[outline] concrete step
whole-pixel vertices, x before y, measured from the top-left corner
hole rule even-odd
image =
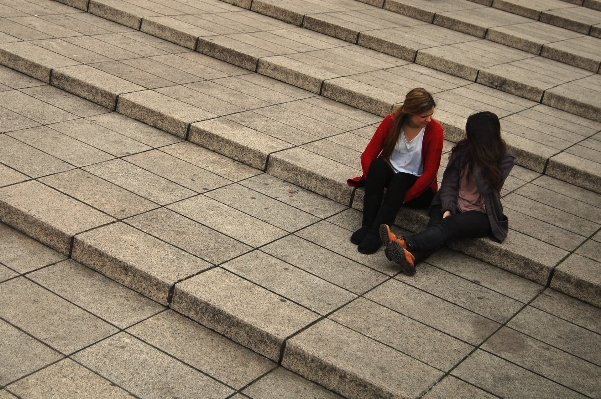
[[[492,87],[594,120],[600,120],[601,103],[598,103],[601,76],[595,73],[599,68],[598,62],[593,72],[549,61],[542,57],[439,27],[413,20],[395,29],[369,29],[369,36],[362,38],[352,31],[351,40],[358,41],[360,45],[456,76]],[[131,3],[100,2],[95,0],[90,3],[90,12],[177,43],[248,69],[257,71],[313,91],[326,90],[320,82],[346,76],[356,86],[364,82],[355,82],[365,70],[350,71],[330,64],[341,57],[340,51],[323,59],[325,50],[296,43],[300,37],[305,44],[309,40],[306,35],[285,25],[243,14],[228,15],[220,12],[214,16],[225,17],[219,25],[195,15],[171,16],[157,11],[151,16],[147,16],[141,11],[132,20]],[[253,1],[254,9],[287,22],[301,24],[306,13],[315,12],[313,3],[303,2],[280,2]],[[370,6],[354,1],[346,1],[342,9],[357,13],[382,12],[381,18],[391,19],[388,11],[375,9]],[[425,43],[408,38],[416,24],[429,39]],[[315,70],[316,64],[308,57],[321,59],[319,70]],[[361,55],[346,54],[347,57],[360,59]],[[224,35],[223,23],[229,26]],[[326,24],[326,34],[337,29],[328,29]],[[332,10],[320,8],[321,13]],[[330,46],[344,46],[333,42]],[[251,4],[235,2],[242,6]]]
[[[220,35],[213,32],[203,46],[195,31],[184,33],[191,25],[175,28],[162,24],[171,17],[161,17],[148,25],[145,18],[142,28],[181,45],[199,43],[197,50],[226,61],[376,114],[385,115],[410,87],[423,86],[435,93],[439,101],[437,117],[445,126],[448,140],[455,141],[462,137],[465,117],[476,110],[489,109],[497,112],[502,119],[507,141],[516,153],[520,165],[594,191],[601,191],[601,171],[599,167],[598,134],[601,124],[462,79],[305,30],[216,1],[201,3],[212,11],[212,19],[221,18],[221,25],[249,34]],[[195,137],[205,137],[215,122],[205,123],[198,129],[188,129],[192,122],[232,113],[227,107],[214,112],[219,102],[213,99],[210,106],[196,93],[207,89],[194,81],[215,75],[210,70],[199,68],[193,60],[198,54],[117,26],[102,26],[107,22],[68,7],[69,16],[62,23],[71,27],[62,39],[26,40],[35,34],[27,30],[20,33],[24,40],[0,44],[0,63],[56,86],[182,137],[193,131]],[[127,23],[132,14],[112,7],[111,18]],[[260,151],[253,160],[243,160],[257,166],[266,153]],[[286,147],[282,142],[270,140],[270,149]],[[208,141],[210,148],[219,150],[220,143]],[[576,93],[584,97],[587,91],[583,89]],[[244,126],[254,128],[251,122],[242,122]],[[137,17],[135,25],[142,24],[142,17]],[[275,46],[274,40],[288,44]],[[47,34],[55,24],[45,27]],[[187,86],[167,87],[178,84]]]
[[[601,37],[601,2],[597,0],[576,1],[568,0],[552,0],[546,1],[531,0],[527,1],[511,0],[468,0],[481,4],[543,22],[543,23],[567,29],[587,35],[597,37]]]
[[[381,253],[371,256],[359,254],[347,239],[360,222],[360,213],[349,206],[354,195],[342,182],[357,172],[359,152],[381,118],[325,98],[135,32],[133,36],[112,34],[113,43],[126,43],[135,51],[161,52],[189,73],[205,73],[191,96],[203,96],[215,114],[147,88],[116,97],[117,111],[138,112],[140,118],[165,128],[171,135],[6,68],[0,68],[3,121],[0,150],[0,220],[134,290],[189,317],[297,373],[349,398],[420,397],[501,327],[506,324],[549,283],[599,306],[598,249],[600,195],[570,185],[567,191],[560,181],[516,166],[503,192],[516,224],[503,246],[485,240],[456,242],[450,246],[485,258],[485,262],[446,248],[421,267],[419,278],[403,277]],[[594,390],[594,378],[583,383],[561,378],[559,383],[537,370],[524,378],[564,397]],[[586,347],[578,352],[566,342],[532,334],[570,353],[567,364],[594,375],[599,362]],[[455,371],[474,385],[452,380],[465,389],[482,393],[477,382],[463,375],[487,360],[488,352],[477,352],[486,359],[476,358]],[[406,211],[398,219],[403,228],[418,229],[424,214]],[[420,342],[394,339],[387,332],[401,329],[426,339],[428,350]],[[596,346],[597,334],[579,329],[575,335]],[[560,329],[566,322],[554,315],[551,319]],[[483,386],[487,391],[501,394],[504,388]],[[532,384],[513,387],[518,396]],[[194,143],[214,148],[228,157],[214,153]],[[365,315],[377,315],[375,320],[365,324]],[[163,79],[180,76],[173,69]],[[337,202],[314,194],[320,190]],[[517,321],[509,326],[527,332]],[[384,330],[372,331],[370,326],[384,325]],[[569,326],[580,323],[571,314]],[[358,190],[353,206],[361,202]],[[253,124],[244,128],[238,121]]]
[[[590,239],[568,232],[600,227],[557,208],[558,204],[580,204],[582,215],[588,214],[585,203],[599,204],[599,196],[584,190],[564,189],[551,179],[516,166],[503,192],[513,226],[540,229],[534,232],[558,243],[557,247],[534,241],[532,237],[513,229],[509,236],[515,241],[493,248],[481,239],[476,254],[496,251],[502,266],[527,269],[535,283],[451,249],[442,250],[421,267],[417,277],[401,276],[380,252],[372,257],[357,253],[347,238],[360,222],[360,213],[291,184],[70,95],[6,69],[2,69],[4,91],[26,92],[29,97],[21,101],[20,116],[11,130],[3,134],[0,181],[0,220],[57,249],[52,261],[71,258],[184,315],[287,368],[349,398],[392,397],[419,397],[436,384],[435,392],[446,387],[437,383],[453,368],[459,377],[484,360],[467,356],[502,325],[516,319],[509,327],[529,333],[570,353],[565,364],[580,371],[577,379],[564,379],[527,372],[523,379],[528,383],[512,385],[518,397],[535,382],[562,396],[595,390],[594,374],[599,366],[592,349],[599,335],[583,328],[581,313],[570,311],[569,324],[556,316],[540,315],[537,306],[515,319],[526,304],[539,295],[550,275],[517,258],[532,255],[548,260],[561,251],[567,261],[556,266],[551,283],[561,289],[573,283],[560,275],[579,276],[566,264],[574,257],[588,261],[590,281],[573,284],[576,294],[594,303],[601,296],[581,287],[593,283],[599,266],[592,267],[600,233]],[[530,331],[541,318],[551,330],[571,328],[570,340],[580,337],[581,350]],[[405,211],[399,219],[404,227],[418,228],[422,214]],[[476,387],[499,393],[504,391],[468,378],[473,385],[458,384],[465,390],[480,392]],[[86,135],[62,129],[71,120],[85,127]],[[541,221],[552,212],[565,229]],[[474,249],[474,243],[456,242],[451,247]],[[62,122],[45,119],[62,109]],[[74,153],[85,154],[87,162],[73,160]],[[599,310],[579,304],[585,315]],[[157,342],[158,347],[169,352],[174,348]],[[3,246],[11,236],[2,229]],[[347,109],[347,122],[358,111]],[[561,250],[569,245],[578,246],[577,250]],[[555,303],[572,303],[563,297]],[[553,208],[540,202],[546,197]],[[521,245],[522,253],[511,253]],[[533,208],[536,213],[520,214]],[[556,194],[545,187],[558,188]]]
[[[547,89],[553,89],[536,73],[541,69],[555,69],[552,79],[556,85],[591,76],[588,80],[597,81],[601,58],[600,43],[598,39],[555,28],[465,0],[457,0],[446,5],[452,12],[440,12],[445,6],[417,1],[409,1],[410,6],[392,1],[385,4],[385,10],[375,9],[355,1],[341,2],[337,0],[321,2],[318,7],[310,1],[288,1],[260,0],[252,3],[252,10],[291,23],[369,48],[509,92],[536,101],[542,101]],[[578,67],[577,69],[565,68],[553,63],[542,66],[538,56]],[[407,15],[412,18],[401,19],[390,11]],[[417,28],[422,32],[420,36],[411,37]],[[597,118],[591,114],[579,113],[583,116]],[[450,33],[449,29],[466,34]],[[583,69],[592,73],[581,75]],[[375,5],[383,6],[381,1],[376,1]],[[523,51],[510,50],[509,46]],[[503,44],[494,45],[490,41]]]
[[[408,60],[422,63],[415,55],[435,46],[450,49],[459,43],[469,44],[475,49],[490,41],[532,54],[597,73],[601,62],[600,42],[598,38],[550,25],[521,16],[466,0],[456,0],[442,4],[408,0],[383,2],[382,0],[353,2],[328,1],[320,2],[319,6],[309,1],[289,1],[261,0],[252,3],[251,10],[267,15],[316,31]],[[517,60],[503,57],[501,53],[494,61],[499,65]],[[422,36],[409,37],[416,29],[423,31]],[[503,48],[488,44],[489,51]],[[446,29],[467,34],[460,35],[446,31]],[[557,0],[561,4],[568,7],[575,7]],[[487,70],[488,65],[482,65],[481,69]],[[476,40],[465,35],[483,39]],[[520,53],[514,52],[514,57]]]

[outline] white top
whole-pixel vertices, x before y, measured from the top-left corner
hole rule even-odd
[[[422,146],[425,127],[420,130],[417,136],[410,141],[406,140],[404,132],[402,130],[394,150],[390,158],[390,164],[396,172],[405,172],[417,176],[421,176],[423,172],[422,155]]]

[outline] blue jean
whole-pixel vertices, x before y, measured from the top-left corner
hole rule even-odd
[[[455,214],[443,219],[442,216],[442,205],[437,205],[431,211],[431,215],[426,229],[419,233],[403,237],[408,245],[408,249],[415,257],[415,263],[422,261],[429,256],[449,239],[456,238],[475,238],[488,236],[492,233],[489,220],[487,214],[479,211],[471,211]]]

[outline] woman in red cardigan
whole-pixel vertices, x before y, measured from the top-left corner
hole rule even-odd
[[[427,207],[437,191],[437,173],[440,163],[444,138],[443,128],[432,116],[436,105],[432,95],[422,88],[414,88],[406,96],[403,105],[384,118],[361,156],[363,175],[347,180],[348,185],[358,187],[365,185],[362,227],[352,234],[351,241],[358,246],[358,251],[367,254],[375,253],[383,244],[378,232],[380,224],[393,224],[401,205]]]

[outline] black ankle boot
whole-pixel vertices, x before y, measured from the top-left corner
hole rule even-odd
[[[370,229],[364,238],[358,246],[358,252],[365,254],[372,254],[378,251],[378,250],[382,245],[382,241],[378,233],[375,233]]]
[[[353,244],[358,245],[361,243],[366,236],[369,230],[369,226],[364,226],[352,233],[350,240]]]

